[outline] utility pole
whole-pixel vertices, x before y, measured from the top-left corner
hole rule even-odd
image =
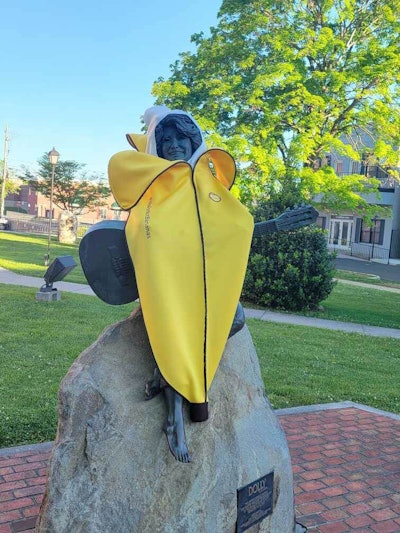
[[[5,197],[7,172],[8,172],[7,166],[8,146],[8,140],[9,142],[8,133],[8,127],[6,124],[5,128],[4,151],[4,159],[3,170],[2,181],[1,196],[0,213],[0,217],[4,217]]]

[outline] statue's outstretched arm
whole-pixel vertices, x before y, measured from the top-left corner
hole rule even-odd
[[[276,218],[261,222],[254,224],[253,239],[260,236],[280,231],[287,231],[296,229],[303,226],[309,225],[315,222],[319,213],[315,208],[309,205],[304,205],[299,207],[295,207],[287,210]]]

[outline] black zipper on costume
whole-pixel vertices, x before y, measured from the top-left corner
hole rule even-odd
[[[204,388],[205,403],[207,400],[207,393],[208,389],[207,378],[207,338],[208,330],[207,326],[208,318],[207,290],[206,275],[206,266],[205,247],[202,223],[196,185],[194,179],[194,174],[197,163],[205,154],[212,150],[208,150],[199,157],[191,170],[192,172],[191,177],[195,198],[198,219],[199,225],[202,249],[203,265],[204,300],[205,304],[205,313],[204,334],[203,357]],[[236,174],[236,165],[235,167],[235,174],[231,185],[232,187]],[[219,151],[228,153],[220,149],[214,149],[214,151]],[[234,161],[230,154],[227,155]]]
[[[205,248],[203,231],[198,198],[196,186],[194,179],[194,169],[192,169],[191,179],[194,192],[198,220],[200,232],[201,244],[202,248],[203,268],[204,299],[205,305],[205,314],[204,333],[203,356],[203,366],[204,388],[204,401],[207,401],[207,335],[207,317],[208,313],[207,296],[206,271],[206,267]]]

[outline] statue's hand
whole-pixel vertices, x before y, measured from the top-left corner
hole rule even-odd
[[[313,206],[309,205],[302,205],[300,206],[296,206],[291,209],[287,209],[285,212],[278,216],[275,220],[277,231],[286,231],[296,229],[303,226],[309,225],[315,222],[319,214],[317,210]]]
[[[296,206],[291,209],[289,208],[283,213],[276,218],[261,222],[257,222],[254,227],[253,237],[260,237],[267,234],[282,231],[288,231],[296,229],[303,226],[309,225],[315,222],[319,214],[317,210],[312,205],[303,205],[301,206]]]

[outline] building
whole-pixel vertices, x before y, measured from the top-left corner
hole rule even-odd
[[[36,191],[32,186],[23,184],[17,193],[12,193],[8,194],[5,200],[5,211],[8,218],[16,219],[21,214],[25,219],[27,214],[29,218],[44,219],[48,219],[50,210],[49,199]],[[96,208],[92,211],[78,216],[79,222],[86,224],[93,224],[102,220],[126,219],[127,213],[122,211],[116,203],[114,197],[110,194],[106,205]],[[53,203],[53,220],[57,220],[62,210]]]
[[[379,198],[375,193],[364,197],[369,204],[387,208],[388,216],[375,215],[371,226],[365,223],[359,215],[348,211],[332,214],[321,212],[318,222],[322,228],[327,230],[329,248],[334,249],[341,253],[388,263],[396,263],[400,261],[400,184],[381,166],[375,161],[370,165],[371,158],[367,156],[367,151],[373,151],[373,141],[370,135],[364,134],[360,136],[362,144],[366,151],[361,161],[355,161],[348,157],[333,153],[328,156],[328,162],[339,176],[354,174],[360,174],[376,178],[380,181],[379,192]]]

